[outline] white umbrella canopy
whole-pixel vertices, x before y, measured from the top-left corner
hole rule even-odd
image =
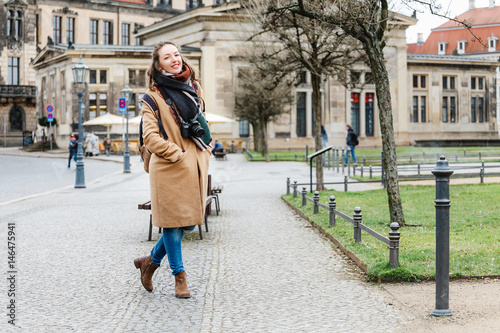
[[[133,118],[129,119],[129,125],[133,125],[137,126],[140,125],[141,120],[142,116],[138,115],[140,116],[137,116]]]
[[[110,127],[113,125],[118,125],[122,124],[122,117],[108,113],[106,114],[87,121],[83,123],[84,126],[97,125],[106,126],[107,128],[107,135],[109,138],[110,134]]]
[[[218,115],[213,113],[205,112],[205,114],[204,115],[206,120],[210,123],[228,123],[235,122],[235,120],[224,116]]]

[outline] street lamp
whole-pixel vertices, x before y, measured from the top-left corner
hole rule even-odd
[[[83,64],[81,55],[78,62],[72,69],[74,77],[74,84],[78,99],[78,145],[77,154],[76,173],[76,177],[75,188],[85,188],[84,164],[83,161],[83,143],[82,120],[82,97],[85,90],[85,86],[87,77],[89,71],[89,67]]]
[[[128,108],[130,100],[131,95],[133,91],[129,88],[128,83],[121,91],[121,92],[123,96],[126,100],[126,117],[127,121],[126,128],[126,141],[125,145],[124,162],[124,173],[130,173],[130,164],[129,143],[129,135],[128,128],[129,130],[128,113]]]

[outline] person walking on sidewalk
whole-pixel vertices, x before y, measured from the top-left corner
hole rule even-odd
[[[208,170],[211,151],[211,138],[208,126],[203,115],[201,89],[193,68],[181,54],[179,49],[174,43],[166,41],[156,45],[152,55],[152,63],[147,73],[149,89],[144,95],[142,111],[144,144],[152,154],[149,164],[151,198],[152,220],[155,226],[163,228],[163,234],[151,251],[150,255],[133,260],[135,267],[140,270],[142,286],[149,292],[153,291],[152,277],[166,254],[170,268],[175,278],[175,296],[179,298],[190,298],[190,293],[188,287],[182,257],[181,241],[186,234],[194,230],[195,226],[203,224],[208,182]]]
[[[74,136],[73,135],[70,139],[70,142],[68,147],[69,151],[68,166],[69,169],[70,167],[72,157],[73,158],[76,164],[77,160],[77,152],[78,142],[76,137]]]
[[[359,144],[358,137],[357,135],[349,124],[346,125],[347,133],[346,143],[349,149],[347,152],[346,150],[345,163],[347,166],[348,162],[348,158],[349,150],[351,153],[354,165],[358,164],[357,163],[357,159],[355,153],[355,146]]]

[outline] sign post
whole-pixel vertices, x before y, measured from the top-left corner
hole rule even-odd
[[[125,140],[125,135],[124,122],[126,110],[126,99],[124,98],[120,98],[118,99],[119,113],[122,114],[122,154],[124,154]]]
[[[47,120],[49,123],[49,133],[50,147],[51,152],[52,150],[52,130],[51,125],[53,121],[53,113],[52,113],[54,109],[52,105],[48,105],[46,108],[47,114]]]

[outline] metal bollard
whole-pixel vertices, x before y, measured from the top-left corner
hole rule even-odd
[[[348,177],[346,176],[344,176],[344,192],[347,192],[348,190]]]
[[[412,163],[412,155],[410,153],[410,163]]]
[[[306,187],[303,187],[302,190],[301,194],[302,198],[302,206],[306,206],[306,196],[307,194]]]
[[[339,166],[340,162],[339,155],[339,148],[337,148],[336,156],[337,158],[337,174],[339,171]]]
[[[317,214],[319,212],[319,208],[318,204],[319,200],[319,192],[317,191],[314,192],[313,201],[314,206],[313,209],[313,214]]]
[[[479,159],[481,159],[481,152],[479,152]]]
[[[420,172],[421,168],[420,162],[419,161],[417,166],[418,172],[418,176],[420,176],[421,170]]]
[[[373,177],[373,169],[371,165],[369,167],[369,179],[372,179]]]
[[[482,167],[484,170],[485,166],[485,163],[483,159],[482,163]]]
[[[297,160],[297,153],[295,153],[295,160]]]
[[[484,184],[484,169],[482,166],[480,169],[480,183],[483,184]]]
[[[287,195],[290,194],[290,179],[291,178],[287,177],[287,181],[286,184],[287,182],[287,186],[286,193]]]
[[[348,176],[350,176],[351,164],[351,159],[349,155],[350,148],[346,148],[346,156],[347,164],[346,162],[347,166]]]
[[[363,156],[363,165],[367,164],[366,163],[366,156]]]
[[[293,188],[293,198],[296,198],[297,196],[297,181],[294,181]]]
[[[450,207],[449,192],[449,179],[453,172],[449,166],[447,160],[442,155],[436,164],[436,168],[432,171],[436,179],[436,198],[435,202],[436,212],[436,290],[436,304],[435,309],[432,314],[434,316],[451,316],[451,312],[449,309],[449,258],[450,254],[449,245]]]
[[[464,147],[464,158],[466,155],[466,149]]]
[[[455,161],[458,162],[458,154],[455,154]]]
[[[361,229],[359,226],[360,223],[362,223],[362,219],[361,208],[359,207],[355,207],[354,210],[353,221],[354,219],[354,239],[356,243],[361,243]]]
[[[307,144],[306,146],[306,152],[305,156],[307,156],[309,155],[308,151],[309,149]],[[308,162],[308,158],[306,157],[306,162]]]
[[[275,153],[275,159],[277,162],[278,157],[277,159],[277,153]]]
[[[392,231],[389,232],[389,240],[390,244],[389,247],[390,253],[390,257],[389,262],[391,267],[394,268],[398,266],[399,264],[399,250],[400,232],[397,230],[401,227],[400,226],[397,222],[393,222],[389,225]]]
[[[331,226],[335,226],[335,218],[336,216],[334,211],[336,210],[336,200],[335,196],[330,196],[329,201],[329,225]]]
[[[360,169],[361,177],[363,177],[363,165],[361,165]]]

